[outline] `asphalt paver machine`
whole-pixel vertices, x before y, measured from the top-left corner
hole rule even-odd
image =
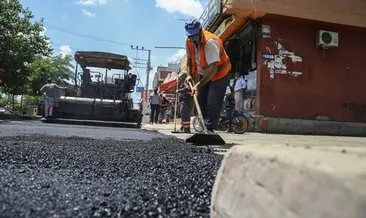
[[[77,51],[74,56],[77,64],[75,70],[74,86],[70,87],[56,99],[54,109],[52,121],[47,120],[43,122],[75,123],[97,125],[124,126],[130,126],[141,127],[142,117],[141,108],[134,109],[134,104],[131,95],[134,91],[136,84],[137,76],[128,72],[132,69],[128,56],[104,52],[88,51]]]

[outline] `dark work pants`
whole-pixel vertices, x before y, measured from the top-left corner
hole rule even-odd
[[[189,95],[187,95],[183,98],[180,98],[180,111],[182,122],[189,122],[190,120],[191,115],[192,111],[193,103],[193,97]]]
[[[157,123],[158,121],[158,119],[160,111],[160,105],[156,104],[150,104],[151,111],[150,114],[150,120],[151,124],[153,122]]]
[[[213,131],[216,127],[217,123],[223,103],[226,90],[229,83],[229,77],[227,76],[215,81],[211,81],[206,84],[200,88],[198,98],[202,113],[205,120],[205,124],[208,130]]]

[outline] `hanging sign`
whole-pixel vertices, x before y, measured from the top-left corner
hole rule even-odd
[[[143,86],[139,86],[137,87],[136,88],[136,92],[140,93],[144,92],[144,87]]]
[[[270,60],[274,60],[275,56],[271,54],[263,54],[261,55],[263,59]]]

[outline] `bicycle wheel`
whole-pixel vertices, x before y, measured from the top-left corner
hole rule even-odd
[[[248,130],[249,126],[249,122],[244,116],[240,116],[234,116],[231,121],[231,125],[233,132],[237,133],[238,134],[242,134],[246,132]]]
[[[228,125],[228,121],[225,119],[220,118],[220,119],[217,125],[217,130],[221,131],[225,131],[229,129]]]
[[[199,132],[203,132],[203,125],[199,117],[197,116],[195,116],[193,120],[193,127],[195,131]]]

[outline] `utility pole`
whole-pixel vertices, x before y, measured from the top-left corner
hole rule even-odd
[[[140,68],[138,69],[142,68],[146,69],[147,59],[144,59],[134,58],[135,64],[134,68]]]
[[[146,75],[147,73],[146,77],[145,96],[146,101],[148,100],[149,92],[149,76],[151,68],[151,51],[150,49],[146,49],[143,47],[139,48],[139,46],[134,47],[136,46],[131,45],[131,49],[133,50],[137,50],[137,52],[140,51],[147,51],[148,53],[148,57],[146,67]]]
[[[149,95],[149,78],[151,67],[151,50],[148,50],[148,58],[146,71],[147,75],[146,84],[146,98],[145,98],[147,102]]]

